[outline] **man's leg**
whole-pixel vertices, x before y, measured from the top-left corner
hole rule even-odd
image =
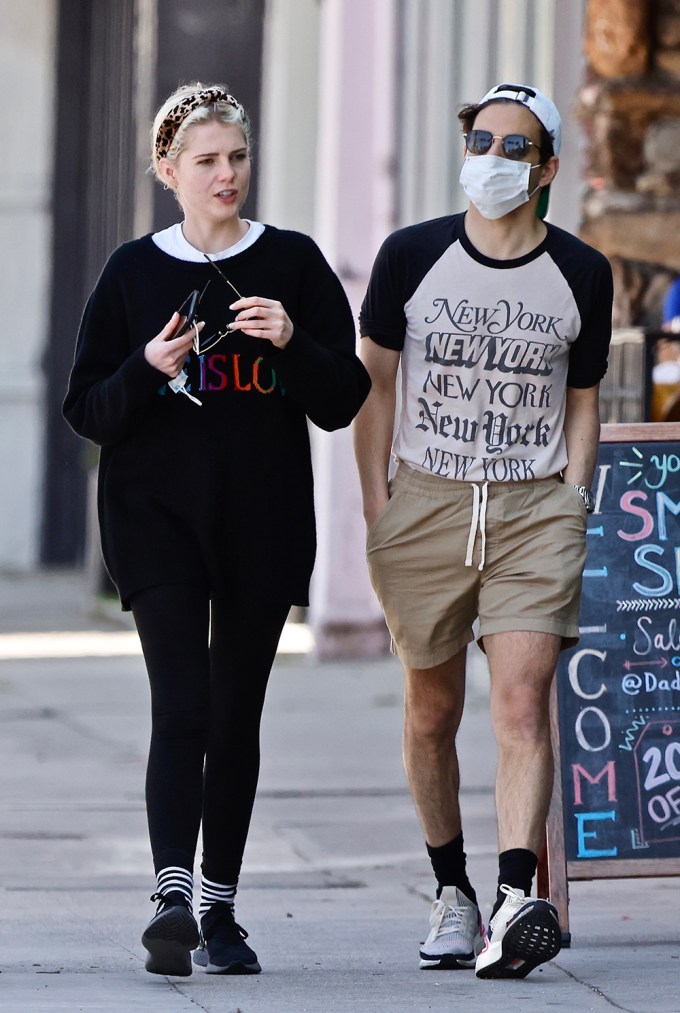
[[[553,634],[519,631],[485,636],[484,640],[491,676],[491,716],[498,748],[496,791],[499,843],[499,869],[498,892],[491,923],[491,943],[477,961],[477,975],[485,977],[523,977],[534,967],[556,955],[560,947],[559,926],[554,908],[545,901],[527,901],[545,837],[545,826],[553,785],[553,761],[549,717],[549,694],[562,638]]]
[[[417,813],[423,830],[438,885],[437,896],[432,908],[430,933],[420,953],[421,968],[452,969],[473,966],[482,942],[481,923],[474,893],[466,873],[459,803],[459,771],[455,740],[463,710],[465,690],[465,648],[446,662],[430,669],[417,669],[405,666],[405,696],[403,748],[404,764]]]
[[[405,681],[403,754],[405,768],[416,810],[427,842],[433,847],[444,846],[462,831],[458,797],[459,789],[459,771],[455,740],[463,710],[465,691],[465,670],[466,650],[464,649],[446,662],[431,669],[404,668]]]
[[[491,675],[491,717],[498,747],[498,766],[496,793],[500,852],[521,847],[538,855],[543,847],[546,819],[553,786],[553,761],[549,717],[549,694],[562,639],[558,635],[529,632],[512,632],[489,635],[483,639]]]

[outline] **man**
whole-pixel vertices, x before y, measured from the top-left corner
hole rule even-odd
[[[405,674],[404,764],[437,882],[428,937],[420,953],[421,968],[475,967],[478,978],[521,977],[559,952],[561,939],[556,910],[548,901],[530,898],[553,782],[553,762],[549,728],[549,691],[559,651],[576,643],[587,517],[599,437],[598,384],[605,372],[611,328],[612,280],[607,259],[566,232],[544,223],[549,188],[558,172],[562,122],[554,103],[534,88],[503,83],[460,113],[466,145],[461,181],[470,203],[467,212],[401,229],[388,238],[377,256],[361,315],[362,355],[374,388],[355,422],[355,444],[363,494],[369,570]],[[491,716],[499,754],[496,790],[499,843],[498,891],[486,934],[467,872],[458,799],[459,779],[455,738],[463,710],[466,648],[476,619],[491,678]],[[399,365],[402,394],[393,452],[399,466],[388,483]]]

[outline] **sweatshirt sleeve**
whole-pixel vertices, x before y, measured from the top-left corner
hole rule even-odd
[[[134,347],[131,340],[129,323],[125,310],[125,302],[116,267],[117,255],[113,254],[86,305],[78,334],[75,356],[63,409],[64,417],[77,434],[99,445],[114,444],[127,436],[134,430],[156,390],[167,381],[167,377],[148,363],[144,356],[144,346]]]
[[[356,335],[352,313],[342,285],[313,241],[307,240],[302,262],[298,308],[294,318],[291,313],[294,331],[286,347],[266,357],[275,370],[289,396],[301,406],[310,420],[321,429],[331,431],[348,426],[359,410],[370,390],[370,377],[355,352]]]

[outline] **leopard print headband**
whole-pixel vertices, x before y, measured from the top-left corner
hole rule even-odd
[[[157,159],[165,157],[170,149],[179,128],[190,113],[195,109],[201,106],[216,102],[224,102],[230,104],[240,113],[241,119],[245,120],[245,113],[241,104],[230,94],[219,88],[200,89],[188,95],[170,109],[162,122],[157,134],[155,144],[155,153]]]

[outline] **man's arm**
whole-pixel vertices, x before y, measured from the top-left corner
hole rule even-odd
[[[370,376],[372,383],[371,391],[354,422],[354,444],[362,492],[364,516],[368,527],[388,501],[388,469],[393,436],[396,402],[396,378],[401,353],[378,345],[367,336],[361,340],[360,357]]]
[[[564,429],[568,459],[563,475],[565,481],[590,488],[592,483],[597,459],[600,431],[599,404],[599,384],[592,387],[584,388],[567,387]]]

